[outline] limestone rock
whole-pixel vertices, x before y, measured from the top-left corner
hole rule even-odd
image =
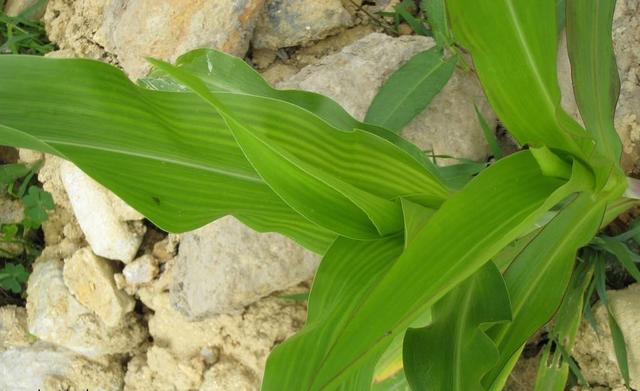
[[[22,347],[30,345],[34,340],[29,334],[27,330],[27,317],[26,310],[22,307],[11,305],[0,307],[0,351],[13,347]]]
[[[5,224],[14,224],[19,223],[23,220],[24,212],[24,208],[21,202],[17,200],[7,199],[9,198],[0,197],[0,223]]]
[[[37,0],[7,0],[4,7],[4,12],[9,16],[16,16],[25,11],[34,5],[39,1]],[[44,12],[44,6],[42,9],[35,11],[30,17],[31,20],[39,20],[43,16]]]
[[[152,255],[160,261],[165,262],[173,259],[177,252],[177,248],[179,243],[179,236],[174,234],[168,234],[167,237],[158,242],[154,244],[152,251]]]
[[[42,341],[38,341],[27,331],[27,314],[25,308],[13,306],[0,307],[0,389],[7,390],[29,391],[33,390],[86,389],[117,390],[122,388],[124,374],[121,366],[116,360],[106,360],[100,363],[90,361],[68,351]]]
[[[42,342],[38,342],[30,346],[10,348],[0,353],[0,389],[20,391],[47,390],[76,390],[87,389],[92,390],[117,391],[122,389],[124,373],[120,365],[114,361],[105,365],[85,359],[52,345]]]
[[[206,371],[203,382],[200,387],[200,391],[225,391],[229,390],[240,391],[255,391],[257,382],[254,375],[239,363],[231,359],[225,358]]]
[[[95,313],[81,304],[70,292],[64,282],[63,275],[63,266],[61,262],[56,260],[40,260],[34,264],[33,271],[28,281],[27,298],[28,328],[30,333],[47,342],[61,346],[90,358],[96,358],[107,355],[123,353],[136,352],[140,345],[147,337],[147,332],[134,314],[130,314],[116,327],[110,328],[105,325]]]
[[[306,44],[324,38],[341,30],[352,24],[351,15],[343,6],[340,0],[326,0],[322,1],[310,0],[267,0],[263,11],[257,23],[252,41],[253,47],[259,49],[276,49]]]
[[[111,0],[105,11],[104,22],[96,38],[107,50],[115,54],[124,70],[134,79],[143,76],[150,70],[150,66],[144,59],[145,55],[172,61],[178,56],[189,50],[202,47],[215,48],[239,56],[245,56],[255,23],[265,0],[203,0],[185,1],[163,0]]]
[[[615,124],[623,144],[623,167],[628,171],[640,172],[639,158],[640,154],[640,0],[621,0],[616,3],[613,25],[613,36],[614,46],[621,83],[620,97],[616,111]]]
[[[97,42],[96,33],[101,27],[104,17],[104,8],[112,0],[49,0],[43,19],[49,39],[58,45],[61,50],[65,52],[65,56],[84,57],[100,60],[110,63],[116,64],[117,62],[114,56],[109,53]]]
[[[142,241],[145,228],[141,222],[142,216],[109,191],[93,180],[72,164],[68,162],[63,162],[60,169],[60,174],[74,213],[81,228],[94,253],[105,258],[122,261],[126,263],[134,258]]]
[[[202,321],[189,321],[171,306],[168,293],[158,293],[146,294],[141,290],[140,299],[155,312],[149,320],[149,331],[156,344],[166,348],[178,359],[189,360],[199,356],[207,362],[210,351],[216,351],[239,362],[249,370],[257,379],[261,379],[267,357],[274,345],[289,337],[303,325],[306,316],[305,305],[302,303],[272,298],[263,299],[253,304],[240,313],[219,315]],[[254,389],[260,388],[258,381]]]
[[[624,386],[623,380],[619,372],[614,351],[607,319],[607,310],[599,303],[594,310],[600,331],[599,337],[586,322],[582,324],[573,350],[573,354],[579,365],[585,378],[592,384],[607,386],[612,388]],[[631,388],[640,389],[640,327],[640,284],[636,283],[626,289],[608,292],[608,296],[613,313],[625,338],[627,348],[631,381]]]
[[[135,303],[132,297],[117,288],[113,276],[116,271],[110,261],[96,256],[88,247],[79,250],[70,258],[64,261],[63,275],[65,284],[74,297],[83,305],[94,312],[108,327],[115,327],[122,322],[126,314],[133,310]]]
[[[343,106],[350,114],[359,119],[363,119],[371,102],[384,82],[393,72],[414,55],[435,45],[434,41],[430,38],[419,36],[407,36],[395,38],[379,33],[372,33],[346,47],[339,53],[325,57],[316,64],[308,66],[288,80],[278,84],[278,88],[301,89],[317,92],[331,97]],[[425,150],[433,150],[436,154],[473,159],[484,159],[488,153],[488,148],[474,109],[475,102],[491,126],[496,120],[485,98],[479,83],[472,74],[456,70],[452,78],[444,88],[432,101],[428,108],[416,117],[402,132],[403,136]]]
[[[253,231],[232,217],[225,217],[197,230],[182,235],[179,252],[175,262],[171,292],[172,303],[178,310],[191,319],[197,319],[216,314],[239,309],[271,293],[297,284],[312,277],[320,258],[281,235],[271,233],[263,234]]]
[[[125,267],[122,272],[126,282],[129,285],[135,286],[147,284],[153,280],[159,273],[158,261],[152,255],[145,255],[136,259]]]
[[[168,350],[157,346],[152,346],[147,353],[147,361],[150,369],[157,374],[156,376],[166,383],[171,383],[175,385],[176,389],[181,390],[186,390],[197,389],[200,385],[202,381],[202,377],[204,370],[204,362],[200,359],[194,358],[186,362],[178,359]]]

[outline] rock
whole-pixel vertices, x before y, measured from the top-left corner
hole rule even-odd
[[[105,10],[104,22],[96,38],[107,50],[115,54],[124,70],[134,79],[143,76],[152,68],[143,58],[147,56],[173,61],[179,55],[192,49],[203,47],[215,48],[242,57],[246,53],[256,20],[265,0],[208,0],[186,1],[160,0],[112,0]]]
[[[177,252],[177,248],[179,243],[179,236],[174,234],[170,234],[160,241],[155,243],[152,250],[152,255],[160,261],[162,262],[166,262],[174,258]]]
[[[628,171],[640,173],[640,120],[640,0],[619,0],[616,4],[613,25],[613,40],[621,84],[620,96],[616,111],[615,124],[623,144],[623,167]]]
[[[27,297],[28,329],[30,333],[45,341],[65,348],[90,358],[98,358],[106,355],[136,352],[140,345],[147,337],[147,332],[134,314],[130,314],[116,327],[107,327],[95,313],[81,304],[71,293],[63,281],[63,263],[56,260],[40,260],[35,263],[28,282]]]
[[[14,347],[24,347],[30,345],[34,340],[29,334],[27,330],[27,314],[25,308],[12,305],[7,305],[9,306],[0,307],[0,351],[2,351]]]
[[[308,0],[267,0],[263,11],[257,23],[252,41],[253,47],[259,49],[275,49],[308,44],[344,29],[352,24],[351,15],[343,6],[340,0],[326,0],[322,1]]]
[[[145,255],[138,258],[129,264],[125,266],[122,272],[123,275],[127,284],[134,286],[143,285],[151,282],[159,273],[158,261],[152,255]]]
[[[242,313],[220,315],[201,321],[190,321],[185,318],[171,306],[168,293],[162,292],[139,290],[141,300],[155,312],[149,320],[149,331],[156,345],[166,348],[178,359],[187,361],[197,357],[210,362],[210,352],[217,351],[222,355],[234,359],[250,370],[256,379],[261,379],[267,357],[274,345],[289,337],[303,325],[306,315],[304,303],[272,298],[263,299],[246,308]],[[259,382],[255,383],[254,389],[259,389]]]
[[[97,40],[96,33],[102,25],[104,18],[104,7],[112,0],[49,0],[43,19],[49,39],[58,45],[65,57],[85,57],[100,60],[113,64],[117,64],[115,57],[106,51]]]
[[[177,359],[169,350],[156,346],[152,346],[147,353],[147,362],[149,367],[162,382],[174,384],[177,390],[189,390],[196,389],[201,385],[204,368],[203,360],[196,357],[187,362]]]
[[[599,337],[586,322],[581,325],[573,352],[574,357],[580,366],[583,374],[589,383],[614,388],[623,386],[623,380],[619,371],[611,338],[611,334],[608,324],[606,307],[598,303],[594,312],[600,332]],[[640,284],[637,283],[623,290],[611,291],[607,293],[613,313],[625,338],[627,348],[631,381],[630,386],[635,389],[640,389],[640,327]]]
[[[21,202],[17,200],[10,199],[0,196],[0,224],[15,224],[19,223],[23,220],[24,212],[24,208]]]
[[[60,169],[60,174],[74,213],[81,228],[94,253],[105,258],[129,262],[134,258],[142,241],[145,228],[141,221],[142,216],[106,189],[93,180],[72,164],[68,162],[63,162]]]
[[[356,118],[363,119],[371,102],[384,82],[394,71],[415,54],[434,46],[434,41],[430,38],[419,36],[407,36],[395,38],[379,33],[372,33],[344,48],[341,52],[326,57],[314,65],[307,66],[287,81],[278,84],[278,88],[302,89],[321,93],[334,99]],[[491,111],[478,81],[472,74],[456,70],[450,81],[433,100],[427,109],[417,116],[402,132],[403,136],[423,149],[432,150],[437,154],[473,159],[484,159],[488,153],[488,148],[474,109],[475,102],[491,126],[495,124],[495,115]]]
[[[64,261],[63,276],[65,284],[74,297],[84,306],[97,314],[107,327],[115,327],[123,321],[126,314],[133,310],[135,303],[132,297],[117,288],[113,276],[116,271],[110,261],[96,256],[88,247],[79,250],[70,258]]]
[[[40,0],[7,0],[4,7],[4,12],[9,16],[17,16],[31,7],[36,4]],[[30,19],[35,21],[40,19],[44,14],[45,9],[43,6],[41,9],[37,10],[29,16],[29,20]]]
[[[25,308],[13,306],[0,307],[0,390],[23,390],[28,391],[40,389],[52,390],[67,389],[85,389],[118,390],[122,387],[124,374],[121,365],[115,361],[107,361],[100,363],[87,360],[70,352],[45,342],[39,341],[29,334],[27,327],[27,314]]]
[[[121,366],[115,362],[111,362],[105,365],[83,358],[44,342],[38,342],[30,346],[10,348],[0,353],[0,389],[16,391],[50,390],[110,390],[117,391],[122,389],[124,374]]]
[[[204,379],[200,387],[200,391],[226,391],[230,390],[239,391],[255,391],[258,381],[252,373],[241,364],[232,359],[224,358],[217,363],[204,374]]]
[[[225,217],[197,230],[182,235],[179,252],[175,262],[171,292],[172,303],[178,310],[191,319],[200,319],[208,316],[239,309],[277,290],[281,290],[311,278],[319,262],[319,257],[281,235],[271,233],[265,234],[257,233],[231,217]]]

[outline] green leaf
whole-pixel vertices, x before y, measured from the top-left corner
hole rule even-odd
[[[402,224],[399,204],[392,204],[393,200],[404,197],[426,206],[438,206],[449,193],[428,171],[398,147],[368,132],[359,130],[342,131],[331,126],[297,106],[281,101],[248,95],[223,94],[211,92],[202,80],[176,67],[152,60],[155,65],[190,88],[214,106],[223,117],[236,140],[251,163],[274,191],[295,210],[312,221],[347,237],[365,239],[397,232]],[[251,106],[255,121],[247,125],[246,115],[236,108]],[[297,118],[290,127],[285,125],[293,118]],[[378,167],[385,167],[382,173]]]
[[[617,362],[626,386],[629,387],[630,381],[630,377],[628,361],[628,354],[625,339],[617,321],[609,308],[608,310],[608,321]]]
[[[483,115],[479,110],[475,104],[474,108],[479,122],[485,138],[495,159],[499,159],[503,157],[503,154],[493,129],[489,125]]]
[[[258,231],[276,231],[292,237],[317,252],[324,252],[336,235],[310,222],[291,209],[265,184],[246,159],[222,119],[210,105],[194,94],[152,91],[134,86],[121,71],[102,63],[87,60],[51,59],[5,55],[0,57],[0,137],[5,144],[36,149],[56,154],[70,160],[99,182],[109,188],[163,229],[176,232],[191,230],[227,214],[232,214]],[[241,104],[239,108],[249,114],[254,110]]]
[[[446,12],[445,1],[443,0],[421,0],[421,8],[426,13],[428,21],[433,33],[433,35],[439,47],[444,47],[450,46],[453,42],[453,38],[449,26]]]
[[[513,321],[507,324],[495,326],[488,331],[500,350],[500,359],[494,370],[485,377],[484,384],[488,387],[495,382],[499,374],[515,352],[541,327],[550,319],[559,307],[570,280],[577,249],[588,243],[598,229],[604,210],[604,200],[597,202],[590,193],[583,193],[574,199],[543,228],[538,231],[533,239],[516,256],[504,274],[512,303]]]
[[[10,291],[15,294],[20,294],[22,291],[22,286],[27,280],[29,275],[27,271],[23,265],[8,262],[0,270],[0,288]]]
[[[404,368],[407,379],[414,390],[482,390],[481,379],[495,365],[500,355],[495,344],[484,332],[488,325],[511,320],[511,312],[508,292],[500,272],[492,262],[488,262],[478,271],[459,285],[433,306],[433,322],[425,328],[407,330],[404,341]]]
[[[54,202],[51,194],[36,186],[30,186],[26,195],[22,199],[25,208],[24,215],[25,213],[25,218],[22,224],[29,228],[37,228],[48,219],[48,211],[54,210]]]
[[[27,165],[23,164],[4,164],[0,166],[0,191],[4,191],[8,187],[12,185],[19,179],[27,175],[31,170]]]
[[[614,127],[614,114],[620,90],[620,81],[612,41],[612,23],[616,0],[567,0],[566,17],[567,28],[566,30],[568,51],[571,64],[571,73],[576,101],[586,128],[594,138],[597,150],[612,161],[619,162],[621,156],[622,146],[620,139]]]
[[[393,376],[383,381],[378,383],[374,383],[371,388],[371,391],[412,391],[407,381],[403,371],[400,371]]]
[[[316,93],[297,90],[278,90],[271,87],[254,69],[241,59],[216,50],[204,49],[198,49],[185,54],[179,57],[176,62],[177,67],[188,72],[201,80],[211,92],[228,92],[260,96],[285,101],[301,107],[316,115],[334,127],[346,131],[361,129],[377,135],[391,142],[401,148],[427,169],[435,178],[439,177],[436,168],[425,157],[423,151],[394,133],[383,128],[357,121],[332,99]],[[172,78],[163,71],[156,68],[151,76],[139,82],[149,88],[154,89],[187,92],[189,88]]]
[[[568,182],[543,176],[535,160],[527,150],[501,160],[475,177],[462,191],[452,196],[433,215],[396,260],[386,258],[384,270],[377,269],[376,277],[367,276],[366,293],[354,298],[335,290],[331,297],[350,302],[350,307],[335,312],[332,316],[316,322],[275,349],[268,362],[263,386],[264,390],[305,389],[315,390],[336,387],[380,355],[396,335],[403,332],[414,319],[461,282],[474,273],[502,248],[522,234],[547,210],[571,193],[593,185],[589,174],[576,163],[572,180]],[[349,257],[343,256],[335,263],[364,269],[358,273],[365,274],[370,264],[377,264],[367,254],[366,269]],[[321,283],[330,284],[330,279],[317,275],[311,296]]]
[[[636,281],[640,283],[640,271],[636,263],[639,258],[636,254],[633,254],[625,244],[607,237],[600,237],[601,241],[599,247],[615,256],[616,258]]]
[[[426,108],[435,96],[439,93],[449,80],[455,69],[458,59],[457,55],[446,59],[441,47],[433,47],[414,56],[389,77],[371,104],[364,121],[398,132]]]
[[[541,356],[536,381],[536,391],[564,391],[570,368],[577,366],[568,352],[572,350],[580,323],[584,306],[584,295],[593,277],[593,263],[580,262],[575,269],[568,290],[556,315],[550,341],[545,347]]]
[[[447,2],[452,29],[457,40],[471,52],[476,70],[491,104],[500,119],[520,143],[563,150],[586,161],[593,147],[591,137],[561,109],[556,69],[557,44],[556,29],[556,0],[523,1],[511,0],[497,0],[489,2],[478,2],[474,0],[451,0]]]

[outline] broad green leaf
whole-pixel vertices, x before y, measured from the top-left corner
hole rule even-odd
[[[177,67],[188,72],[202,80],[211,92],[228,92],[266,97],[288,102],[301,107],[316,115],[334,127],[346,131],[361,129],[377,135],[391,142],[401,148],[427,169],[435,178],[439,177],[436,167],[427,160],[423,152],[415,146],[389,130],[358,121],[351,116],[337,103],[328,97],[312,92],[296,90],[278,90],[273,88],[250,66],[241,59],[216,50],[206,49],[198,49],[185,54],[179,57],[176,62]],[[149,77],[138,82],[150,89],[180,91],[187,92],[189,88],[172,78],[165,72],[156,68]]]
[[[395,375],[380,382],[374,383],[371,388],[371,391],[412,391],[407,381],[403,371],[398,371]]]
[[[53,59],[4,55],[0,57],[0,138],[3,144],[37,149],[58,155],[73,162],[99,182],[105,185],[163,229],[177,232],[191,230],[227,214],[232,214],[259,231],[276,231],[288,235],[315,251],[323,252],[335,237],[333,233],[310,222],[291,209],[265,184],[244,156],[222,119],[210,105],[194,94],[152,91],[134,86],[121,71],[102,63],[88,60]],[[241,105],[251,119],[252,108]]]
[[[620,81],[612,41],[612,23],[616,0],[567,0],[566,7],[566,24],[567,45],[571,66],[571,73],[576,101],[583,121],[587,131],[591,133],[596,143],[596,148],[602,155],[607,156],[611,161],[619,162],[622,148],[620,139],[614,127],[614,115],[620,89]]]
[[[593,278],[593,263],[581,262],[575,269],[568,289],[555,317],[555,321],[550,337],[551,341],[546,345],[541,356],[536,379],[536,391],[563,391],[566,385],[571,365],[575,365],[568,352],[572,350],[580,323],[584,306],[584,294]]]
[[[577,249],[588,243],[597,231],[604,212],[604,200],[597,201],[591,193],[583,193],[574,199],[543,228],[538,231],[535,237],[516,257],[504,274],[512,304],[513,322],[492,327],[488,332],[500,349],[500,359],[494,369],[485,378],[483,383],[488,387],[495,381],[504,366],[508,363],[512,356],[527,340],[530,336],[550,319],[559,307],[571,277]]]
[[[448,0],[447,4],[452,29],[457,40],[471,52],[476,70],[489,100],[497,115],[520,144],[549,147],[566,151],[587,161],[593,146],[592,140],[586,132],[561,109],[556,69],[557,44],[556,29],[556,0],[499,0],[487,1],[465,0]]]
[[[508,292],[500,272],[492,262],[488,262],[474,274],[455,288],[433,306],[432,312],[433,322],[423,329],[408,329],[405,335],[403,353],[405,373],[409,383],[414,390],[449,390],[453,391],[482,390],[481,379],[491,369],[501,356],[493,341],[484,332],[486,326],[497,323],[511,320],[511,312]]]
[[[450,46],[453,42],[453,38],[449,26],[445,4],[445,0],[421,0],[421,9],[426,13],[429,24],[432,30],[433,35],[437,42],[438,46],[445,47]]]
[[[268,364],[264,382],[264,390],[301,389],[317,390],[335,388],[384,351],[394,337],[405,330],[414,319],[461,282],[475,272],[502,248],[525,232],[547,210],[570,194],[593,186],[590,174],[577,162],[574,167],[574,174],[569,182],[544,176],[530,152],[524,151],[501,160],[474,178],[464,190],[450,197],[415,236],[413,240],[397,259],[385,261],[386,268],[375,279],[375,284],[368,285],[367,294],[351,300],[351,307],[340,312],[334,317],[320,321],[281,345],[273,352]],[[322,282],[318,275],[314,284]],[[343,264],[354,261],[342,259]]]
[[[202,80],[179,68],[153,60],[155,65],[186,85],[214,106],[222,116],[248,159],[273,190],[295,210],[312,221],[347,237],[363,239],[398,232],[401,225],[400,205],[391,201],[404,197],[426,206],[438,206],[448,194],[447,190],[410,156],[396,146],[381,138],[362,130],[340,131],[295,105],[262,97],[211,92]],[[247,121],[246,115],[236,109],[241,105],[252,107],[253,121]]]
[[[439,47],[433,47],[415,55],[388,78],[370,105],[364,121],[398,132],[426,108],[434,97],[439,93],[449,80],[455,69],[458,59],[455,55],[445,59],[443,49]]]

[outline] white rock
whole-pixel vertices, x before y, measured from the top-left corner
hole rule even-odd
[[[134,260],[134,261],[125,266],[122,272],[123,275],[127,284],[134,286],[146,284],[152,281],[159,273],[158,261],[152,256],[147,254]]]
[[[581,326],[573,352],[574,357],[580,366],[582,373],[590,383],[613,388],[623,386],[623,380],[618,368],[609,328],[606,308],[599,303],[595,309],[595,315],[600,332],[599,337],[585,321]],[[640,284],[637,283],[623,290],[611,291],[607,292],[613,314],[617,320],[626,342],[631,381],[630,386],[635,389],[640,389],[640,326]]]
[[[94,253],[105,258],[122,261],[126,263],[132,260],[135,256],[141,243],[145,229],[140,220],[144,217],[96,182],[71,163],[63,162],[60,168],[60,174],[74,213],[81,228]]]
[[[260,234],[248,228],[232,217],[225,217],[200,229],[182,235],[179,251],[173,270],[171,292],[172,302],[177,309],[191,319],[196,319],[241,308],[271,293],[297,284],[312,277],[319,262],[319,257],[279,234]]]
[[[107,327],[94,312],[82,305],[70,292],[64,282],[63,275],[63,264],[57,260],[36,261],[28,282],[27,297],[28,326],[30,333],[47,342],[61,346],[90,358],[96,358],[106,355],[122,353],[136,352],[140,345],[147,338],[147,331],[133,314],[129,314],[117,327],[111,328]]]
[[[386,79],[397,69],[414,55],[435,45],[434,41],[430,38],[419,36],[406,36],[395,38],[379,33],[372,33],[346,47],[339,53],[325,57],[317,63],[306,67],[289,79],[276,85],[280,88],[309,90],[329,96],[342,105],[350,114],[359,119],[363,119],[371,102]],[[492,127],[495,123],[495,116],[490,109],[478,81],[472,74],[456,70],[451,80],[424,111],[415,118],[402,132],[403,136],[423,149],[432,150],[437,154],[472,159],[484,159],[488,153],[488,148],[474,109],[475,103]]]
[[[17,200],[8,199],[0,196],[0,224],[14,224],[19,223],[23,220],[24,214],[24,208],[21,202]]]
[[[133,298],[117,288],[114,279],[115,270],[110,261],[96,256],[90,248],[86,247],[79,250],[71,257],[64,262],[63,275],[66,286],[76,299],[83,305],[91,310],[109,327],[117,327],[124,319],[126,314],[132,311],[135,305]]]
[[[27,330],[27,316],[25,308],[13,306],[0,307],[0,390],[22,390],[85,389],[118,390],[122,387],[124,375],[120,364],[115,361],[108,360],[103,363],[92,362],[65,350],[44,342],[36,340]]]
[[[114,362],[104,365],[85,359],[74,354],[44,342],[38,342],[30,346],[11,348],[0,353],[0,389],[17,391],[52,390],[110,390],[117,391],[122,389],[124,374],[120,365]]]
[[[192,49],[203,47],[216,48],[238,56],[245,56],[256,20],[265,0],[211,0],[189,1],[159,0],[112,0],[105,9],[104,22],[94,38],[105,48],[115,54],[124,70],[133,78],[144,76],[150,69],[150,65],[144,60],[145,56],[171,60]]]
[[[29,335],[27,328],[27,314],[25,308],[12,305],[7,305],[9,306],[0,307],[0,351],[2,351],[14,347],[24,347],[29,345],[36,340]]]
[[[343,6],[341,0],[290,0],[286,1],[276,0],[267,0],[264,9],[257,22],[252,43],[254,48],[261,49],[273,49],[308,44],[312,41],[318,40],[335,33],[351,25],[352,21],[351,15]]]

